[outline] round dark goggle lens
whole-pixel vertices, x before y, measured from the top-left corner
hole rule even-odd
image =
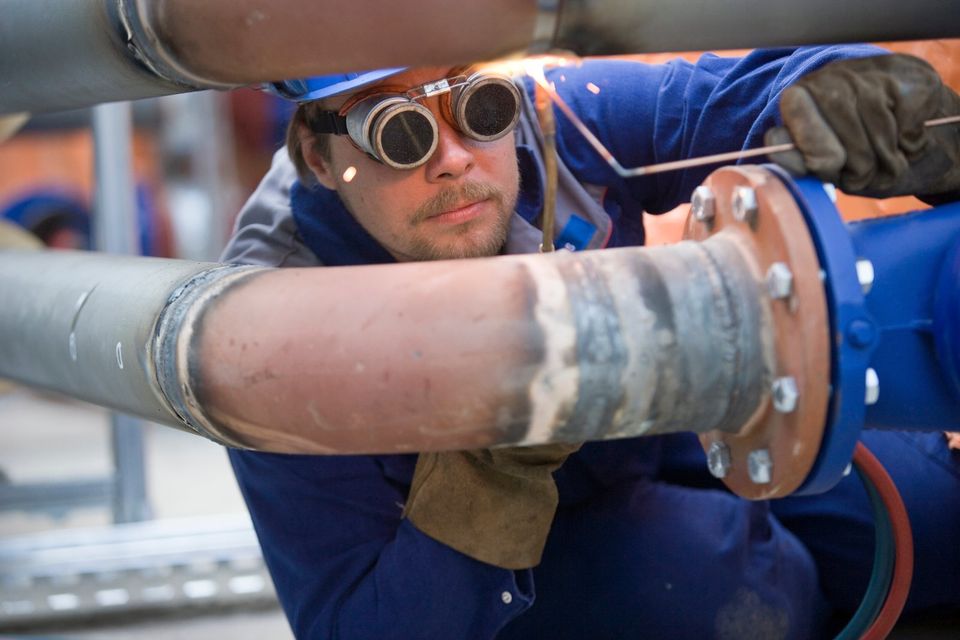
[[[434,129],[425,115],[415,110],[405,110],[390,116],[381,128],[379,136],[380,148],[385,160],[396,165],[414,165],[422,161],[430,152],[433,146]]]
[[[471,131],[480,136],[492,138],[506,133],[515,121],[519,107],[515,93],[508,87],[499,83],[487,83],[475,89],[469,96],[463,110],[466,125]]]

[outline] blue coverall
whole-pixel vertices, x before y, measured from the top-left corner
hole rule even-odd
[[[853,608],[863,591],[872,561],[872,528],[868,504],[854,475],[825,496],[753,503],[731,495],[706,473],[702,451],[692,434],[587,443],[555,474],[561,500],[541,564],[531,570],[513,571],[482,564],[426,536],[401,516],[417,456],[294,456],[230,450],[230,455],[283,607],[298,638],[465,638],[818,638],[831,607]],[[760,145],[764,131],[778,122],[778,93],[799,76],[833,59],[876,52],[865,47],[756,51],[742,59],[705,56],[695,64],[678,61],[656,67],[627,61],[593,61],[548,72],[558,91],[622,163],[629,167]],[[603,187],[602,206],[612,223],[606,247],[643,244],[642,213],[664,213],[686,200],[712,167],[628,180],[618,178],[562,115],[557,115],[557,148],[561,160],[579,182]],[[352,218],[333,191],[295,184],[290,193],[296,235],[325,266],[385,263],[394,261]],[[927,488],[945,501],[957,496],[957,467],[939,435],[874,434],[870,442],[919,505]],[[958,544],[944,539],[960,532],[958,517],[922,514],[918,532],[919,607],[958,599],[942,593],[939,583],[958,593]],[[516,214],[530,223],[539,215],[543,195],[536,151],[517,146],[522,183]],[[226,260],[246,260],[228,248]]]

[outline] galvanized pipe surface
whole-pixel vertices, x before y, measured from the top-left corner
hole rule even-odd
[[[772,368],[769,317],[758,291],[759,274],[737,242],[719,235],[706,241],[652,249],[630,249],[368,267],[272,270],[80,253],[0,252],[0,375],[191,430],[229,445],[279,452],[316,453],[396,452],[610,438],[678,431],[738,430],[752,419],[766,393]]]
[[[155,358],[151,350],[155,337],[157,319],[176,290],[196,276],[225,271],[221,265],[76,252],[12,251],[0,251],[0,376],[34,386],[58,391],[74,397],[167,424],[182,425],[182,421],[159,390],[154,370]]]
[[[0,114],[24,111],[36,113],[84,107],[103,102],[136,99],[186,91],[185,87],[158,76],[138,62],[127,47],[125,32],[118,11],[118,0],[3,0],[0,21]]]
[[[133,255],[140,254],[140,233],[137,215],[136,187],[133,174],[133,135],[132,106],[127,102],[94,106],[92,122],[96,178],[94,228],[95,249],[109,253]]]

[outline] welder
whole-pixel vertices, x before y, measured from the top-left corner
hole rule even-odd
[[[614,441],[383,456],[297,456],[231,450],[230,455],[286,614],[299,638],[821,638],[831,613],[856,607],[872,565],[870,507],[854,476],[823,496],[754,503],[732,495],[707,474],[702,452],[694,437],[685,434]],[[514,79],[487,65],[452,68],[391,69],[275,83],[273,90],[299,103],[284,148],[239,218],[224,260],[280,267],[360,265],[536,252],[546,241],[571,252],[644,243],[643,213],[665,213],[687,198],[710,168],[631,179],[620,179],[564,118],[558,116],[555,238],[543,238],[544,156],[530,78]],[[960,142],[955,131],[923,129],[924,120],[960,112],[960,100],[923,61],[866,47],[755,51],[740,59],[705,55],[698,61],[653,66],[630,61],[598,60],[550,68],[546,79],[625,167],[760,145],[767,131],[774,139],[789,135],[799,150],[779,159],[794,171],[810,171],[850,192],[879,197],[907,192],[948,199],[960,188]],[[865,438],[906,491],[917,540],[917,575],[911,609],[959,603],[960,545],[939,543],[960,533],[958,510],[938,507],[960,489],[956,462],[941,435],[870,434]]]

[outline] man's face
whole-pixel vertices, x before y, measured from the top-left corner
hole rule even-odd
[[[347,136],[331,136],[329,161],[307,154],[307,161],[322,185],[337,191],[347,208],[364,228],[399,261],[413,261],[477,257],[495,255],[505,243],[509,222],[517,200],[519,180],[513,132],[493,142],[480,142],[461,135],[440,115],[439,96],[420,101],[435,115],[439,132],[437,149],[425,164],[410,170],[397,170],[375,161],[354,146]],[[445,77],[450,73],[447,68],[424,68],[407,71],[380,82],[392,86],[412,87]],[[338,108],[350,96],[337,96],[327,108]]]

